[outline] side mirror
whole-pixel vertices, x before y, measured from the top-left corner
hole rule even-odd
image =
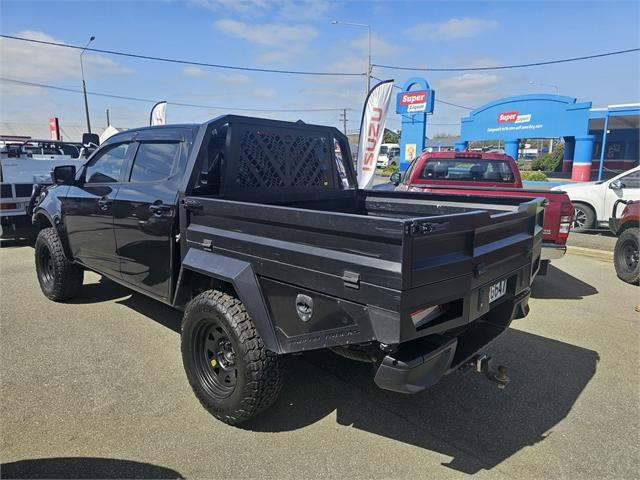
[[[390,178],[390,182],[397,186],[398,185],[400,184],[402,179],[402,175],[398,172],[395,172],[391,174]]]
[[[57,166],[52,170],[51,175],[52,180],[54,184],[61,185],[70,185],[74,183],[75,179],[76,171],[76,167],[73,165],[65,165],[63,166]]]
[[[82,144],[85,146],[90,146],[92,145],[96,147],[100,145],[100,139],[98,135],[94,133],[84,133],[82,137]]]
[[[609,185],[609,189],[616,190],[620,190],[624,188],[624,185],[622,181],[620,180],[614,180],[616,181],[612,181]]]

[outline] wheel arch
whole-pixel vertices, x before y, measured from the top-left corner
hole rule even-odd
[[[209,289],[216,289],[232,295],[240,300],[251,318],[267,349],[277,353],[283,353],[276,336],[274,325],[263,298],[261,290],[250,263],[240,260],[201,250],[190,248],[182,263],[174,296],[174,305],[183,306],[199,293]]]
[[[51,213],[44,208],[40,207],[35,210],[32,216],[32,222],[38,233],[45,228],[54,228],[56,231],[61,241],[64,252],[66,256],[69,260],[73,260],[68,242],[62,223],[59,219],[59,216],[52,216]]]

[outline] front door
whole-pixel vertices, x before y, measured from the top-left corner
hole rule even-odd
[[[604,211],[602,217],[602,221],[607,221],[612,216],[614,204],[618,199],[640,201],[640,170],[635,171],[615,178],[619,181],[620,188],[613,189],[609,187],[605,192]],[[617,209],[617,216],[619,217],[622,213],[624,206],[619,206]],[[609,185],[614,182],[611,180]]]
[[[173,137],[164,132],[166,139],[145,141],[144,136],[140,136],[135,157],[128,169],[126,181],[120,186],[114,204],[114,227],[117,249],[120,261],[120,268],[123,280],[137,287],[168,301],[171,289],[173,259],[175,255],[174,244],[177,231],[177,208],[178,186],[181,176],[177,166],[183,147],[178,131]]]
[[[120,186],[127,159],[132,152],[131,143],[126,142],[107,146],[96,153],[86,166],[77,185],[71,186],[62,203],[63,217],[72,255],[84,265],[100,273],[120,277],[120,271],[113,228],[113,202]]]

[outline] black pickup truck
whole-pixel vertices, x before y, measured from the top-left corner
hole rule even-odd
[[[332,127],[223,115],[204,124],[149,127],[118,133],[103,144],[77,173],[72,165],[57,167],[52,173],[54,184],[37,195],[32,221],[41,229],[35,247],[36,272],[43,293],[53,301],[65,301],[79,294],[85,268],[184,311],[181,338],[183,360],[188,380],[205,408],[224,422],[236,425],[260,413],[275,401],[282,383],[282,360],[285,355],[326,347],[346,357],[375,364],[375,382],[380,388],[409,393],[421,391],[464,363],[507,328],[512,320],[527,315],[530,284],[540,264],[544,200],[361,190],[357,188],[346,137]]]

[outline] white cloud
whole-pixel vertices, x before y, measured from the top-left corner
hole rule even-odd
[[[38,82],[48,82],[65,79],[79,79],[81,75],[80,71],[79,54],[78,50],[0,38],[0,64],[3,76]],[[89,78],[110,75],[131,75],[133,71],[120,65],[104,55],[95,54],[87,52],[83,55],[85,76]],[[14,36],[57,43],[65,43],[42,32],[32,31],[21,31],[14,34]]]
[[[324,16],[329,10],[330,6],[329,2],[322,0],[190,0],[190,4],[206,8],[216,13],[230,12],[236,14],[255,16],[269,15],[275,17],[287,20],[299,20],[317,19]]]
[[[270,98],[274,98],[278,96],[278,92],[274,89],[268,88],[256,88],[252,92],[255,97],[260,98],[266,99]]]
[[[387,42],[381,37],[375,34],[372,34],[371,41],[372,58],[380,58],[392,56],[398,53],[402,49],[398,46]],[[368,51],[368,34],[364,34],[351,42],[352,47],[359,50],[365,55]]]
[[[218,80],[224,83],[238,85],[244,85],[248,84],[252,82],[252,80],[249,76],[241,74],[218,74],[217,77]]]
[[[497,20],[464,17],[466,18],[452,18],[444,22],[430,23],[420,23],[408,29],[406,33],[415,39],[446,40],[474,37],[485,31],[493,29],[498,26]]]
[[[436,99],[441,98],[446,100],[452,102],[475,108],[488,101],[503,96],[504,79],[500,75],[485,73],[465,73],[432,82],[436,93]],[[438,109],[443,108],[443,104],[439,104]]]
[[[203,69],[198,67],[192,66],[188,66],[183,68],[183,72],[186,76],[195,77],[200,77],[205,76],[207,72]]]
[[[250,24],[230,19],[219,20],[214,23],[215,27],[221,31],[233,37],[243,39],[257,45],[273,47],[285,46],[291,43],[300,42],[307,42],[312,39],[317,35],[316,29],[310,26],[302,25],[292,25],[271,23],[269,24]]]

